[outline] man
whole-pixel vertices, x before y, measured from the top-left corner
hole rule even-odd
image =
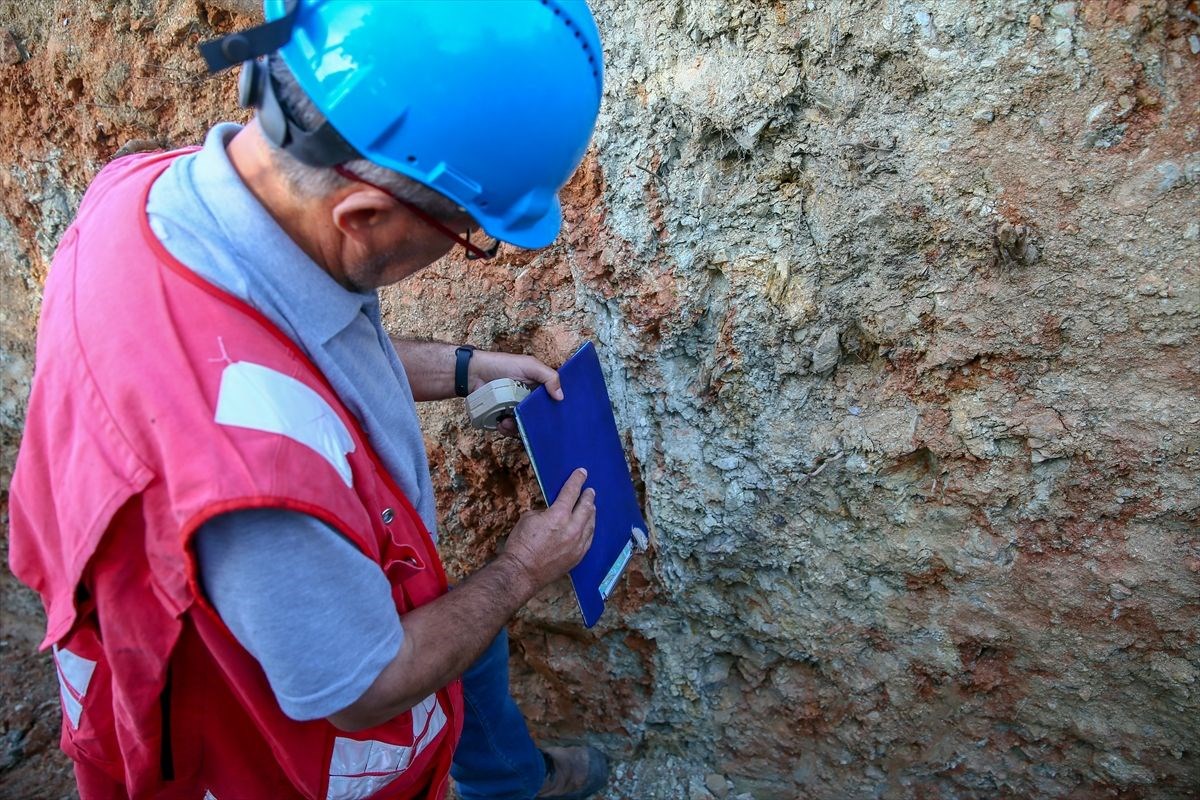
[[[578,469],[548,510],[523,515],[500,556],[449,592],[433,543],[437,524],[430,478],[413,402],[452,397],[500,376],[540,382],[561,399],[557,375],[537,359],[426,342],[391,342],[381,327],[376,289],[408,277],[461,243],[472,257],[492,256],[500,240],[528,248],[547,245],[562,223],[556,194],[581,159],[597,115],[601,84],[600,47],[594,23],[583,2],[355,3],[267,2],[267,24],[205,47],[211,66],[267,55],[244,66],[242,101],[258,110],[251,126],[218,125],[200,149],[119,158],[97,176],[59,247],[46,289],[33,391],[11,494],[13,572],[43,595],[64,707],[63,747],[73,759],[82,797],[341,798],[441,797],[451,770],[463,798],[584,798],[606,783],[607,761],[594,748],[535,748],[508,691],[504,624],[519,607],[581,560],[592,538],[596,500]]]

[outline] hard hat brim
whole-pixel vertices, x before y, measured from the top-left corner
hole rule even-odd
[[[503,220],[480,215],[476,209],[467,208],[487,234],[501,241],[523,249],[538,249],[550,245],[557,238],[562,226],[563,217],[559,198],[555,195],[544,213],[539,217],[531,221],[522,221],[515,225],[506,225]]]

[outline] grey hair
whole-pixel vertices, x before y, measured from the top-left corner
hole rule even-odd
[[[459,208],[457,203],[412,179],[362,158],[345,163],[345,167],[367,181],[387,189],[400,198],[414,204],[436,216],[451,217]],[[351,183],[331,168],[317,168],[303,163],[281,148],[272,146],[272,157],[277,168],[297,193],[310,197],[322,197]],[[272,55],[267,59],[279,101],[301,127],[311,131],[322,125],[326,119],[303,91],[286,65],[278,56]]]

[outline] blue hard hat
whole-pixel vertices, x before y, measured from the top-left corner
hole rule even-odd
[[[366,159],[430,187],[464,208],[489,235],[523,248],[547,246],[557,236],[563,216],[557,195],[583,158],[598,112],[602,93],[603,63],[598,30],[583,0],[301,0],[265,0],[265,16],[269,22],[294,11],[292,35],[277,51],[303,90],[341,136]]]

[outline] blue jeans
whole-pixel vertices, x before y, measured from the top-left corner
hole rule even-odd
[[[506,632],[503,628],[486,650],[463,675],[465,710],[462,737],[453,758],[451,774],[457,784],[458,793],[463,800],[530,800],[540,789],[546,777],[545,761],[531,738],[522,714],[509,694],[508,643]]]

